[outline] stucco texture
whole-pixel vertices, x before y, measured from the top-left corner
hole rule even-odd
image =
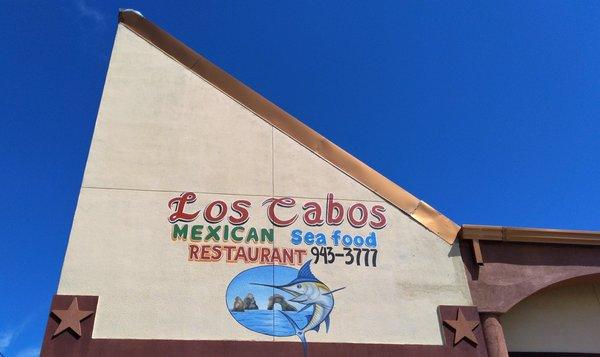
[[[331,288],[346,287],[335,294],[335,308],[331,315],[331,330],[307,333],[309,341],[365,343],[422,344],[443,344],[436,311],[438,305],[472,305],[464,270],[457,247],[449,245],[396,208],[270,125],[120,24],[118,29],[58,290],[59,295],[99,295],[93,338],[181,339],[214,340],[283,340],[248,330],[231,318],[225,303],[225,292],[230,281],[240,272],[257,265],[248,263],[188,261],[188,242],[171,239],[172,227],[167,218],[173,211],[168,206],[168,201],[184,192],[196,192],[197,200],[189,209],[201,208],[212,200],[222,199],[228,204],[241,198],[251,202],[249,226],[275,228],[274,248],[299,248],[290,242],[291,231],[295,229],[331,232],[336,229],[355,235],[366,235],[374,230],[368,227],[354,228],[345,222],[338,226],[307,227],[301,219],[287,227],[274,227],[266,217],[263,202],[270,197],[290,196],[300,203],[315,199],[323,205],[329,191],[345,206],[359,202],[368,207],[382,204],[389,224],[378,232],[378,267],[352,266],[339,262],[330,265],[312,264],[313,273]],[[208,224],[200,216],[194,224]]]
[[[600,283],[590,283],[558,287],[545,290],[529,297],[518,304],[500,318],[509,352],[554,352],[577,353],[598,353],[600,349]]]

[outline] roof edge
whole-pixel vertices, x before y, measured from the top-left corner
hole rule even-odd
[[[457,224],[376,171],[330,141],[241,82],[169,34],[134,10],[119,10],[119,22],[166,54],[203,78],[264,120],[352,178],[410,216],[426,228],[451,245],[457,237],[460,229]]]
[[[461,239],[470,240],[480,240],[527,243],[562,244],[585,245],[600,245],[600,231],[568,230],[534,228],[512,227],[477,225],[463,225],[459,235]]]

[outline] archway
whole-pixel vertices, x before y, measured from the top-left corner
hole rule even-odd
[[[506,313],[499,317],[510,356],[538,356],[540,352],[545,355],[580,356],[594,354],[600,355],[600,275],[590,275],[558,283],[541,290],[519,302]]]
[[[600,298],[596,298],[599,305],[595,305],[590,297],[589,287],[600,283],[600,232],[481,226],[463,226],[460,244],[461,252],[473,301],[480,314],[489,357],[507,357],[510,350],[514,356],[545,356],[554,353],[561,356],[589,356],[592,351],[600,356],[600,316],[593,314],[594,306],[600,311]],[[576,333],[587,326],[593,326],[598,335],[589,336],[584,333]],[[578,301],[581,296],[577,289],[585,290],[587,285],[588,305]],[[510,325],[510,342],[507,347],[504,322]],[[532,343],[539,336],[538,343]],[[575,336],[568,335],[574,330]],[[564,351],[576,352],[571,355]],[[566,340],[559,337],[569,336]],[[536,350],[543,354],[534,354]],[[579,316],[575,321],[569,320]]]

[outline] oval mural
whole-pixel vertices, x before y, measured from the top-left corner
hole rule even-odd
[[[299,337],[306,352],[306,342],[305,333],[312,330],[318,332],[323,322],[328,332],[330,321],[330,315],[334,306],[333,293],[344,288],[332,290],[313,275],[310,269],[310,259],[299,270],[291,267],[272,265],[255,267],[244,271],[237,275],[229,284],[226,294],[226,304],[232,316],[238,323],[251,330],[265,335],[282,337],[295,335]]]

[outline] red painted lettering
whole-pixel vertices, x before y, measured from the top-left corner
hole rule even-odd
[[[266,264],[271,263],[270,258],[270,249],[268,248],[263,247],[262,249],[261,247],[260,262],[262,264]]]
[[[171,209],[175,209],[175,212],[169,216],[169,222],[172,223],[179,221],[189,222],[194,220],[198,215],[200,211],[197,211],[193,213],[185,213],[184,210],[186,204],[195,202],[197,197],[195,193],[191,192],[184,192],[178,197],[173,198],[169,201],[168,206]]]
[[[248,209],[251,205],[251,202],[246,200],[237,200],[232,203],[231,209],[240,216],[238,217],[230,216],[228,219],[231,224],[237,225],[241,225],[247,222],[249,218],[249,213]]]
[[[190,244],[189,247],[189,253],[188,260],[193,261],[193,260],[197,260],[199,259],[198,256],[199,247],[196,245]]]
[[[288,197],[284,197],[280,198],[270,198],[264,201],[262,205],[268,204],[267,215],[270,221],[275,225],[281,227],[288,226],[295,222],[298,217],[298,214],[294,215],[292,218],[285,220],[278,217],[275,211],[275,207],[281,207],[290,208],[295,206],[295,199]],[[262,264],[262,257],[261,262]]]
[[[307,252],[306,250],[294,250],[294,252],[297,257],[297,265],[302,265],[303,257],[304,256],[308,253]]]
[[[205,209],[204,212],[204,219],[208,222],[213,223],[217,223],[221,221],[225,216],[227,212],[227,206],[225,202],[220,200],[211,202]],[[216,206],[218,209],[217,215],[214,215],[213,211]]]
[[[222,253],[221,246],[216,245],[212,247],[213,256],[212,254],[211,260],[216,261],[220,260],[222,256]]]
[[[281,264],[281,257],[280,253],[279,248],[273,248],[272,255],[272,263],[276,263]]]
[[[236,247],[234,246],[224,246],[223,249],[225,250],[226,254],[226,258],[227,262],[232,262],[233,260],[231,254],[232,256],[232,252]]]
[[[353,227],[358,228],[363,227],[366,223],[368,219],[368,211],[365,205],[360,203],[356,203],[349,208],[347,214],[347,218],[349,222]],[[356,211],[358,211],[359,218],[356,218]]]
[[[327,193],[326,210],[326,221],[327,225],[339,225],[343,222],[344,218],[344,208],[339,202],[335,202],[333,193]]]
[[[241,260],[245,262],[246,262],[246,250],[245,252],[246,247],[238,247],[234,260],[236,261],[240,261]]]
[[[372,228],[376,229],[380,229],[386,226],[387,222],[386,218],[383,214],[386,210],[384,206],[378,205],[376,205],[371,208],[371,214],[378,220],[374,221],[370,221],[369,224]]]
[[[318,226],[323,225],[324,221],[322,217],[322,209],[320,205],[316,202],[311,201],[304,204],[302,208],[305,210],[303,217],[304,222],[308,225],[313,226]]]
[[[294,250],[293,249],[283,248],[283,260],[284,264],[294,265],[294,258],[293,254]]]
[[[249,248],[247,258],[249,262],[257,262],[259,257],[259,248]],[[253,256],[252,252],[256,253]]]
[[[200,256],[200,261],[209,261],[211,260],[210,255],[210,246],[206,245],[204,245],[201,247]]]

